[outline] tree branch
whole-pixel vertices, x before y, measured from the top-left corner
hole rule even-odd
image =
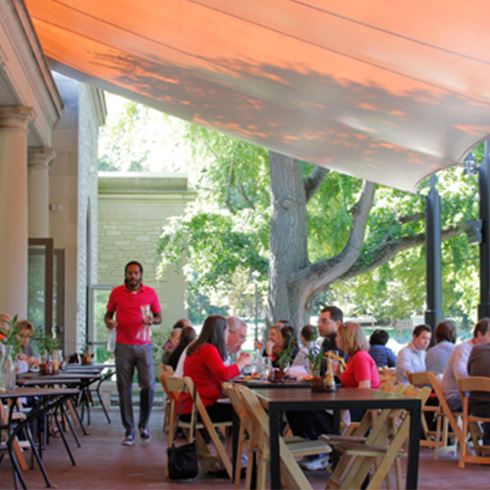
[[[424,219],[425,219],[425,213],[423,212],[418,212],[420,213],[416,213],[405,215],[398,217],[398,219],[399,223],[404,224],[412,222],[420,221]]]
[[[325,178],[325,177],[329,171],[328,169],[320,166],[315,166],[310,174],[304,181],[304,185],[306,197],[306,203],[310,200],[318,190]]]
[[[306,304],[306,298],[312,294],[315,290],[323,288],[337,277],[347,272],[357,260],[363,244],[366,226],[373,201],[376,188],[376,184],[371,182],[365,181],[361,195],[353,210],[353,221],[347,244],[342,251],[337,256],[311,264],[297,272],[288,278],[288,286],[291,291],[295,291],[302,296],[302,300],[299,304]]]
[[[229,210],[233,215],[237,212],[231,202],[231,188],[233,184],[233,177],[235,160],[235,156],[236,155],[232,154],[229,173],[228,184],[227,188],[226,205]]]

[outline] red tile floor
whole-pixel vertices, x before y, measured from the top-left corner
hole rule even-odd
[[[202,489],[224,489],[233,488],[230,481],[201,475],[193,481],[184,483],[169,482],[164,476],[164,465],[166,449],[166,437],[162,431],[163,411],[162,407],[156,407],[152,415],[151,430],[153,437],[150,443],[142,443],[137,436],[134,447],[121,447],[123,432],[120,424],[118,409],[114,406],[110,411],[113,422],[109,425],[99,408],[92,409],[92,425],[88,428],[90,436],[81,436],[82,447],[77,449],[70,435],[68,439],[78,465],[72,467],[60,439],[52,439],[44,455],[45,465],[53,484],[60,489],[185,489],[191,487]],[[456,459],[449,455],[442,455],[438,461],[434,461],[432,450],[422,447],[421,452],[419,479],[419,489],[479,489],[490,488],[490,466],[469,465],[463,470],[458,468]],[[5,456],[0,466],[0,490],[13,488],[12,473],[9,458]],[[45,488],[44,482],[38,468],[25,472],[28,488],[35,489]],[[307,472],[308,477],[314,489],[323,489],[326,482],[326,472]]]

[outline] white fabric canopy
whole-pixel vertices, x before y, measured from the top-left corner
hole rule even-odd
[[[56,70],[108,90],[125,95],[184,119],[200,123],[287,155],[414,193],[420,181],[435,171],[461,162],[468,151],[490,133],[490,1],[395,0],[390,2],[378,0],[139,0],[25,0],[43,49]]]

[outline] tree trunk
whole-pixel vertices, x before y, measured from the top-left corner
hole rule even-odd
[[[299,305],[291,303],[288,288],[288,279],[290,275],[308,266],[307,234],[306,194],[300,167],[295,159],[271,152],[269,157],[271,188],[270,249],[267,324],[271,325],[281,319],[293,321],[296,316],[295,308]],[[293,324],[297,329],[303,325]]]

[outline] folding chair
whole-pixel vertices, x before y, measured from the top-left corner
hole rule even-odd
[[[490,423],[490,416],[478,416],[470,413],[469,404],[469,399],[472,392],[487,393],[490,400],[490,377],[471,376],[464,378],[459,378],[457,381],[463,406],[462,425],[462,435],[459,460],[459,467],[464,468],[466,463],[490,464],[490,446],[485,446],[479,443],[482,435],[478,423]],[[468,432],[470,432],[475,455],[472,455],[468,444]]]
[[[244,448],[245,431],[249,436],[249,452],[248,465],[246,477],[245,487],[250,489],[251,479],[251,468],[252,462],[251,453],[257,453],[259,444],[264,443],[269,444],[269,441],[264,441],[253,432],[255,431],[253,417],[248,413],[244,402],[242,399],[241,386],[230,383],[224,383],[223,387],[229,398],[236,412],[240,422],[238,441],[237,457],[235,467],[235,488],[238,489],[240,482],[241,458]],[[284,437],[283,435],[282,440],[287,444],[289,449],[294,457],[299,457],[324,454],[332,451],[326,442],[318,441],[308,441],[301,437],[297,436]],[[265,457],[264,462],[269,461]]]
[[[160,379],[168,396],[171,400],[172,408],[170,413],[168,441],[173,441],[176,418],[176,403],[180,398],[185,385],[186,391],[193,400],[193,405],[195,408],[192,413],[190,422],[184,422],[179,419],[179,427],[187,431],[189,442],[192,442],[195,437],[198,454],[198,458],[203,469],[205,472],[220,470],[219,463],[221,463],[231,480],[233,480],[231,461],[216,431],[216,428],[223,429],[223,433],[227,427],[231,427],[231,422],[222,422],[216,423],[212,422],[202,401],[197,391],[194,399],[194,383],[190,377],[179,378],[170,376],[166,377],[161,375]],[[195,435],[193,432],[194,419],[198,415],[200,419],[196,425],[196,429],[206,429],[210,439],[216,450],[216,454],[212,454],[198,430]]]
[[[265,489],[266,469],[267,464],[270,459],[269,452],[269,442],[270,438],[269,427],[269,418],[256,396],[250,389],[241,385],[236,387],[248,415],[251,419],[253,423],[252,428],[251,443],[257,446],[257,477],[256,488]],[[281,476],[283,488],[290,489],[310,489],[312,488],[298,464],[293,456],[293,452],[297,450],[302,443],[286,444],[283,438],[279,437]],[[321,441],[305,441],[309,443],[320,443],[317,449],[324,453],[330,451],[329,447],[323,443],[323,448]],[[251,458],[249,458],[249,464],[247,471],[247,488],[250,488],[250,479],[248,476],[251,472]],[[301,455],[296,452],[296,456]]]
[[[165,411],[163,425],[163,432],[168,434],[168,430],[170,415],[172,408],[172,404],[170,399],[167,395],[165,389],[164,391],[166,396],[165,405]],[[160,364],[161,374],[159,378],[161,382],[162,377],[174,376],[174,371],[172,367],[164,364]]]
[[[387,479],[388,487],[390,487],[389,472],[392,465],[396,463],[397,488],[401,488],[401,467],[399,458],[407,456],[402,447],[408,439],[410,418],[403,409],[382,410],[377,417],[373,417],[371,411],[366,413],[353,436],[322,436],[339,451],[343,453],[328,483],[326,488],[360,488],[372,469],[373,473],[367,488],[379,488],[383,480]],[[420,398],[423,405],[430,394],[430,388],[425,388],[420,390],[409,385],[400,385],[404,388],[397,388],[404,395]]]

